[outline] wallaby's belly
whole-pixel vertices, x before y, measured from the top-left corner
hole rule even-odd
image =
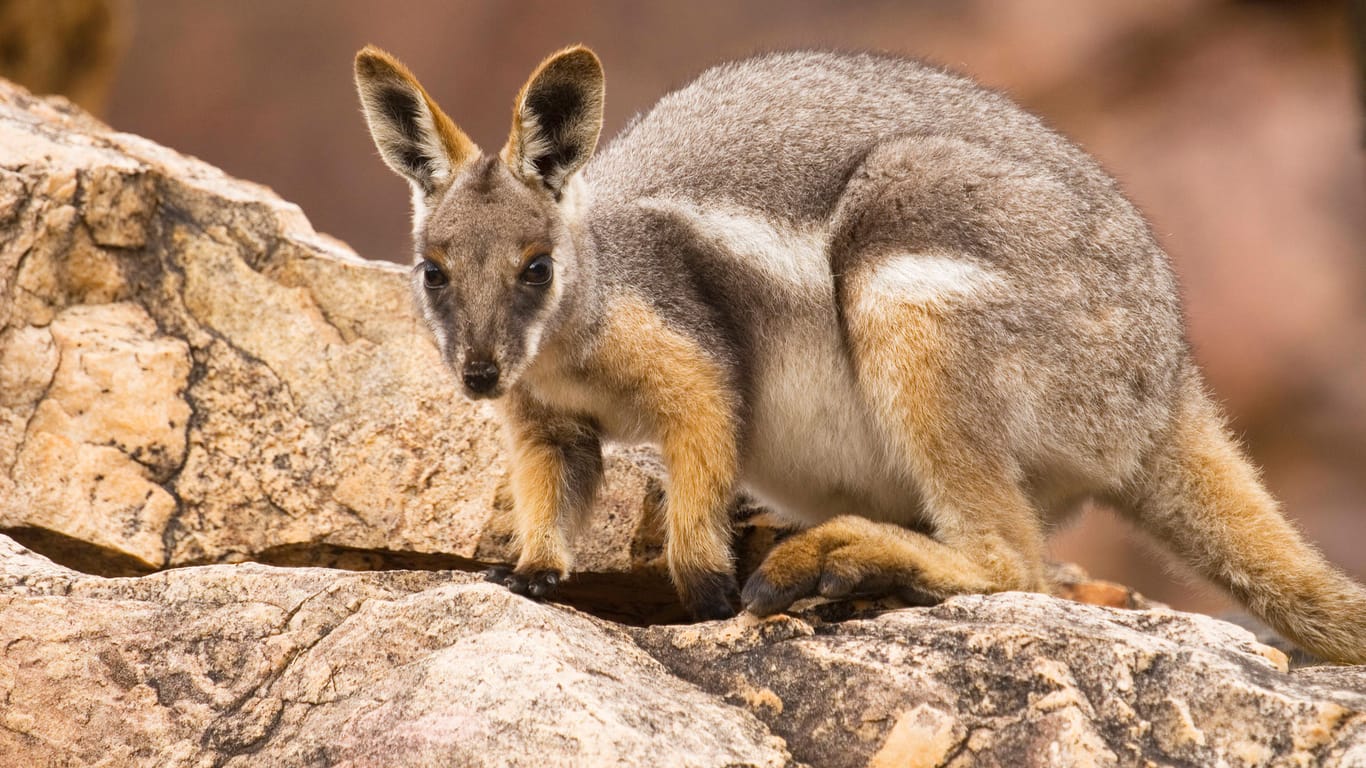
[[[795,522],[811,526],[837,515],[849,514],[912,525],[921,521],[921,506],[909,470],[883,436],[859,390],[832,306],[773,318],[773,324],[782,323],[784,327],[768,329],[771,342],[758,354],[748,435],[741,472],[747,491]]]

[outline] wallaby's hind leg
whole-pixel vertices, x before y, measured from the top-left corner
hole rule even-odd
[[[918,599],[942,599],[953,594],[1045,589],[1042,573],[1043,536],[1038,518],[1021,485],[1022,477],[998,428],[981,424],[982,414],[994,407],[982,382],[971,380],[973,344],[954,330],[952,304],[897,286],[917,265],[887,260],[860,265],[843,276],[841,303],[854,372],[884,437],[918,483],[933,537],[893,525],[841,517],[798,535],[776,547],[745,587],[746,607],[759,614],[781,610],[798,598],[819,593],[831,596],[852,591],[892,591]]]

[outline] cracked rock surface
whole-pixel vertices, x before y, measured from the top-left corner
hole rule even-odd
[[[940,606],[832,616],[833,604],[763,621],[746,616],[708,624],[624,627],[563,606],[531,602],[465,573],[432,571],[355,572],[249,564],[189,567],[137,578],[105,578],[68,571],[0,536],[0,752],[17,765],[184,766],[322,766],[573,765],[747,766],[1366,765],[1366,668],[1309,668],[1285,672],[1284,658],[1230,623],[1167,610],[1119,610],[1024,594],[955,598]]]
[[[401,571],[370,573],[246,564],[184,568],[139,578],[111,579],[81,575],[46,561],[0,536],[0,587],[7,592],[0,629],[0,754],[15,765],[200,766],[286,766],[669,765],[783,766],[792,761],[783,743],[752,715],[672,675],[617,626],[562,607],[532,603],[466,573]]]
[[[404,268],[362,259],[312,230],[298,209],[265,190],[134,136],[115,133],[59,100],[41,100],[0,81],[0,766],[267,766],[626,765],[701,766],[1366,765],[1366,668],[1286,668],[1286,657],[1225,622],[1151,607],[1124,588],[1065,577],[1059,593],[1093,605],[1021,593],[953,599],[938,607],[889,609],[886,604],[820,604],[788,617],[679,625],[657,623],[679,613],[661,569],[659,464],[646,452],[616,452],[564,604],[537,604],[481,582],[469,569],[510,556],[498,439],[490,412],[459,397],[411,310]],[[776,533],[765,512],[739,506],[742,573]]]

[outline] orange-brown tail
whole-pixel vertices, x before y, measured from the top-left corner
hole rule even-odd
[[[1229,434],[1221,415],[1197,381],[1191,381],[1164,444],[1158,448],[1135,486],[1129,511],[1136,523],[1156,536],[1209,579],[1229,591],[1251,611],[1298,645],[1326,660],[1356,664],[1366,663],[1366,590],[1327,562],[1280,513],[1277,503],[1264,488],[1256,471]]]

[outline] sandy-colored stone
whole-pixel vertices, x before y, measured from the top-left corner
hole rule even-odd
[[[792,762],[783,744],[752,716],[674,677],[614,626],[567,608],[530,602],[467,574],[420,572],[359,573],[253,565],[186,568],[137,579],[92,578],[53,565],[0,537],[0,588],[8,593],[0,612],[0,755],[15,765],[175,766],[549,766],[785,766]]]
[[[48,530],[126,556],[147,569],[166,563],[164,534],[178,503],[160,484],[171,478],[184,459],[190,408],[183,398],[190,366],[187,347],[181,340],[160,336],[149,315],[137,304],[75,305],[64,310],[45,328],[23,327],[6,331],[6,346],[0,353],[0,377],[14,383],[7,406],[25,418],[24,426],[6,435],[17,441],[7,448],[13,490],[0,503],[0,526]]]
[[[835,622],[825,620],[830,605],[799,616],[682,627],[659,626],[632,630],[641,645],[682,677],[752,713],[785,739],[796,759],[821,766],[920,765],[1078,766],[1083,765],[1349,765],[1366,740],[1366,668],[1340,668],[1330,681],[1317,667],[1285,673],[1265,656],[1251,634],[1223,621],[1164,609],[1124,610],[1086,605],[1041,595],[1011,593],[955,598],[934,608],[907,608]],[[783,704],[779,711],[751,692],[764,689]]]
[[[23,327],[9,329],[0,335],[0,406],[12,409],[34,408],[51,382],[59,357],[49,329],[41,327]]]
[[[413,313],[406,268],[359,258],[342,244],[313,232],[300,211],[264,189],[134,136],[110,131],[62,102],[35,99],[14,86],[0,84],[0,422],[0,527],[83,568],[97,570],[110,559],[144,567],[247,560],[391,567],[407,556],[467,567],[512,557],[510,526],[496,499],[505,470],[493,414],[461,397]],[[647,574],[649,581],[640,596],[647,614],[675,600],[661,582],[659,530],[652,520],[660,466],[644,453],[613,455],[594,531],[580,543],[579,568],[591,574]],[[43,543],[55,537],[82,541],[92,548],[53,551]]]
[[[59,364],[29,426],[30,436],[48,433],[65,437],[82,444],[113,446],[147,468],[161,481],[169,479],[184,460],[186,431],[191,411],[182,396],[187,385],[190,368],[189,351],[184,341],[159,335],[152,320],[142,308],[131,304],[79,305],[64,310],[48,327],[58,350]]]
[[[1021,593],[953,599],[938,607],[875,611],[832,622],[834,604],[764,621],[749,617],[690,626],[622,627],[566,607],[532,602],[457,571],[356,572],[243,564],[181,568],[139,578],[108,579],[69,571],[0,537],[0,753],[19,764],[101,766],[518,765],[857,766],[1358,765],[1366,750],[1366,668],[1311,668],[1282,673],[1261,655],[1251,634],[1224,622],[1163,609],[1122,610]]]

